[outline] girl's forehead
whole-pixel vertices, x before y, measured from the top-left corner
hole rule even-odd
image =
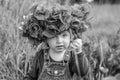
[[[52,37],[50,38],[52,38],[65,34],[70,35],[70,33],[67,29],[66,31],[63,31],[57,34],[56,34]]]
[[[70,32],[67,30],[62,32],[59,34],[68,33]]]
[[[70,35],[70,33],[67,29],[66,31],[63,31],[57,34],[56,36],[64,34]]]

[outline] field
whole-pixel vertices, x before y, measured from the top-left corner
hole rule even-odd
[[[103,5],[92,5],[91,13],[90,15],[92,26],[92,28],[88,29],[83,35],[83,43],[84,41],[90,43],[90,50],[92,54],[90,55],[94,54],[92,55],[98,55],[97,53],[101,54],[98,56],[101,56],[100,61],[97,59],[99,57],[96,57],[96,59],[100,62],[99,65],[99,67],[102,63],[102,65],[105,69],[103,70],[106,70],[107,68],[110,70],[108,71],[107,75],[105,72],[104,77],[110,76],[112,74],[112,69],[111,70],[105,65],[110,63],[105,61],[108,60],[109,60],[110,56],[109,58],[105,55],[110,54],[108,55],[113,54],[113,55],[117,53],[120,54],[119,49],[120,49],[119,45],[120,38],[119,27],[120,29],[120,18],[119,14],[120,10],[120,5],[112,5],[107,4]],[[109,77],[109,79],[105,78],[105,80],[114,80],[114,79]],[[98,80],[101,80],[100,77],[95,78]],[[113,57],[115,58],[111,58],[115,60],[116,57]],[[119,80],[120,78],[116,78]],[[116,63],[119,64],[120,64],[120,63]],[[95,58],[93,59],[95,60]],[[95,51],[95,54],[94,53]],[[120,58],[120,55],[119,56]],[[120,67],[119,68],[120,70]],[[111,72],[109,72],[110,71],[111,71]],[[115,77],[115,74],[114,75]]]
[[[106,4],[104,5],[92,5],[92,7],[90,17],[93,19],[90,20],[92,24],[92,25],[95,30],[94,32],[101,32],[101,31],[105,32],[109,34],[116,32],[120,26],[120,15],[119,17],[120,7],[119,9],[120,5],[112,5]],[[107,28],[107,32],[106,30]]]
[[[119,52],[120,46],[120,14],[119,16],[120,10],[120,5],[111,5],[107,4],[103,5],[96,5],[92,4],[90,16],[90,21],[92,25],[92,27],[87,30],[83,35],[83,43],[87,44],[87,46],[84,45],[84,51],[88,56],[90,63],[90,71],[86,79],[91,80],[93,80],[93,78],[97,78],[97,80],[101,80],[101,78],[111,76],[118,78],[117,80],[120,80],[120,75],[118,75],[117,71],[120,70],[120,50]],[[30,4],[36,0],[0,0],[1,1],[0,6],[0,80],[22,80],[23,77],[26,73],[28,69],[28,63],[30,63],[29,61],[34,54],[36,50],[35,46],[34,48],[29,44],[27,39],[20,36],[18,27],[20,26],[20,23],[22,19],[23,14],[27,14],[28,13],[28,9]],[[97,67],[99,67],[95,73],[94,75],[92,71],[93,70]],[[100,59],[99,61],[96,56],[97,55],[98,55]],[[114,79],[110,77],[111,79],[112,80]],[[112,69],[114,68],[115,70]]]

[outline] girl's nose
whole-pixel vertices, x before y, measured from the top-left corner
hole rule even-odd
[[[63,40],[61,36],[59,34],[57,37],[57,43],[61,43]]]

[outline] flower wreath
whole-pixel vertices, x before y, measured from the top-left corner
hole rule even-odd
[[[46,39],[46,38],[55,36],[56,35],[62,32],[63,31],[70,29],[71,29],[73,35],[78,35],[76,34],[81,33],[87,30],[86,26],[87,24],[88,26],[89,22],[87,18],[88,13],[89,15],[89,11],[88,6],[86,9],[86,5],[80,5],[76,4],[72,6],[65,6],[58,4],[57,4],[53,6],[44,6],[41,4],[37,4],[33,6],[32,7],[30,10],[31,11],[30,14],[29,14],[25,17],[23,18],[25,19],[21,30],[22,30],[22,34],[24,37],[28,37],[31,40],[39,41],[40,43]]]

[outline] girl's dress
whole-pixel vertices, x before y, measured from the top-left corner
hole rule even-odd
[[[64,56],[64,60],[62,61],[55,61],[49,56],[48,51],[49,50],[39,50],[41,51],[37,52],[35,56],[32,64],[29,70],[24,79],[25,80],[71,80],[74,74],[74,73],[78,75],[78,72],[77,67],[75,61],[75,56],[73,52],[71,51],[66,51],[65,55]],[[79,55],[77,56],[78,58],[81,77],[85,76],[88,72],[89,68],[88,67],[88,61],[86,57],[81,53],[76,55]]]

